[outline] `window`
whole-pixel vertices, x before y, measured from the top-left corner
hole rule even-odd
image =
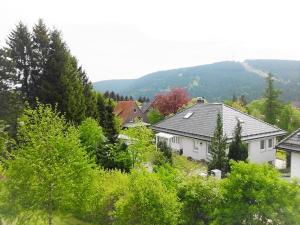
[[[187,112],[189,113],[185,114],[184,119],[187,119],[191,117],[193,113],[194,112]]]
[[[194,140],[194,151],[198,151],[200,148],[200,144],[201,146],[202,142],[197,140]]]
[[[265,150],[265,140],[261,140],[260,143],[260,149],[261,151]]]
[[[209,143],[207,143],[207,154],[211,154],[211,144]]]
[[[273,148],[273,139],[268,139],[268,148]]]
[[[173,136],[175,137],[172,137],[171,141],[173,142],[171,143],[175,143],[178,144],[179,142],[179,137],[178,136]]]

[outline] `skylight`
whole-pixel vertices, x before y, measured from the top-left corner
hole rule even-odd
[[[191,117],[194,112],[187,112],[189,113],[185,114],[184,119],[189,119],[187,118]]]

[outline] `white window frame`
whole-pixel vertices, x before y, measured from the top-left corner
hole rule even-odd
[[[260,149],[261,152],[265,152],[266,150],[266,140],[260,140]],[[261,148],[262,146],[262,141],[264,144],[264,148]]]
[[[193,146],[194,144],[193,149],[194,152],[199,152],[201,143],[201,141],[197,140],[193,140]]]
[[[274,142],[273,138],[269,138],[271,139],[268,139],[268,143],[266,144],[268,144],[268,148],[269,150],[273,150]],[[272,143],[271,148],[269,145],[270,140]]]
[[[179,137],[178,136],[174,136],[173,138],[172,136],[171,142],[177,144],[179,144]]]

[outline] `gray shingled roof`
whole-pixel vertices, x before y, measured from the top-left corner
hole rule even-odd
[[[252,116],[246,114],[235,109],[220,103],[210,103],[206,104],[197,104],[162,121],[152,126],[152,130],[159,132],[165,132],[199,139],[206,140],[210,140],[213,135],[216,125],[217,115],[220,111],[223,119],[223,131],[229,139],[233,137],[234,130],[238,119],[242,122],[242,134],[243,140],[255,139],[270,136],[278,136],[286,134],[286,132],[278,128],[260,120]],[[189,111],[194,113],[187,119],[183,118]]]
[[[144,113],[151,107],[153,102],[151,101],[149,102],[144,102],[141,107],[141,111]]]
[[[300,153],[300,128],[287,137],[277,144],[276,148],[281,149],[287,150],[290,151],[299,151]]]

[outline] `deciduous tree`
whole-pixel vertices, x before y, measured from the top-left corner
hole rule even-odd
[[[18,131],[18,150],[13,153],[13,160],[7,160],[8,170],[5,175],[6,177],[5,183],[8,193],[6,201],[6,209],[11,210],[16,213],[15,218],[25,212],[25,214],[30,213],[41,216],[40,219],[46,218],[49,225],[53,224],[53,217],[58,213],[66,212],[79,207],[86,188],[88,187],[91,177],[91,164],[89,164],[84,148],[81,146],[77,129],[67,124],[64,118],[55,111],[52,111],[51,106],[38,105],[35,110],[29,108],[25,110],[24,114],[20,119],[21,126]]]
[[[168,114],[176,113],[178,109],[179,109],[183,106],[188,103],[189,99],[188,95],[185,89],[181,88],[173,88],[171,91],[165,94],[160,94],[155,97],[155,100],[153,104],[155,108],[157,108],[160,112],[162,114],[165,116],[170,115]]]
[[[271,166],[266,164],[265,165],[249,164],[242,162],[234,162],[231,166],[232,170],[228,178],[227,178],[222,181],[222,187],[221,191],[223,196],[222,204],[218,207],[216,218],[216,224],[232,225],[233,224],[255,224],[259,225],[272,224],[284,224],[282,225],[297,224],[300,219],[300,194],[298,185],[295,183],[289,182],[281,178],[279,172]]]

